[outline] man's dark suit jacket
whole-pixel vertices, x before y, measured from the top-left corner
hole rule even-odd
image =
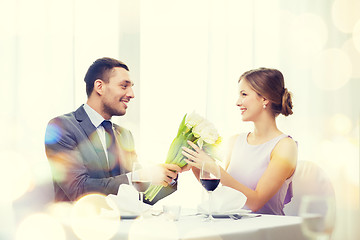
[[[90,193],[117,194],[120,184],[129,184],[126,174],[131,170],[132,163],[138,159],[134,148],[134,142],[133,137],[130,131],[124,128],[114,124],[116,140],[119,154],[118,158],[118,162],[120,169],[120,175],[115,176],[111,176],[102,144],[94,126],[91,122],[82,105],[75,111],[52,119],[48,124],[45,136],[45,149],[47,157],[49,161],[53,177],[55,196],[55,201],[75,201],[82,196]],[[164,188],[150,204],[154,204],[160,199],[170,194],[176,190],[176,186]]]

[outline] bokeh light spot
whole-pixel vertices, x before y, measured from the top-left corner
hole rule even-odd
[[[347,54],[339,49],[327,49],[329,50],[322,51],[314,60],[312,64],[312,79],[320,89],[327,90],[336,90],[338,89],[347,83],[351,76],[352,70],[352,64]]]
[[[57,202],[50,204],[47,208],[47,213],[60,221],[68,221],[68,220],[71,215],[72,208],[73,206],[71,203],[67,202]]]
[[[46,240],[50,239],[55,240],[65,240],[66,238],[65,231],[61,224],[57,220],[50,216],[46,214],[40,213],[35,214],[31,215],[23,220],[20,224],[17,230],[15,237],[16,240],[27,240],[29,239]]]
[[[55,124],[49,124],[46,129],[45,136],[45,143],[48,144],[53,144],[59,141],[59,140],[61,136],[61,129]]]
[[[293,22],[292,29],[292,38],[294,46],[294,51],[296,51],[297,55],[304,55],[311,56],[315,54],[319,51],[323,49],[327,40],[328,36],[328,32],[327,27],[323,19],[319,16],[314,14],[306,13],[307,14],[302,14],[296,17]]]
[[[357,51],[354,44],[355,41],[353,39],[349,39],[343,44],[342,49],[349,57],[352,64],[352,75],[350,75],[354,78],[359,78],[360,76],[360,67],[357,66],[360,66],[360,51]],[[360,37],[359,40],[360,42]],[[360,48],[360,43],[359,46]],[[359,30],[360,32],[360,29]]]
[[[294,67],[303,68],[308,68],[310,63],[309,64],[309,59],[313,58],[317,54],[323,49],[328,39],[328,28],[324,21],[320,16],[313,14],[309,13],[305,13],[300,15],[295,15],[290,13],[286,11],[282,11],[280,17],[283,31],[282,32],[282,48],[284,48],[284,52],[290,55],[293,61],[295,61]]]
[[[55,181],[59,182],[64,181],[67,177],[67,169],[71,168],[69,167],[70,164],[68,159],[72,159],[70,158],[72,157],[67,154],[63,153],[58,153],[50,157],[49,158],[49,162],[52,172],[52,176]]]
[[[15,152],[0,152],[1,158],[7,160],[3,162],[2,171],[0,175],[0,185],[1,195],[0,202],[4,201],[5,202],[10,202],[17,199],[30,189],[33,183],[33,177],[31,173],[29,164],[25,157]],[[14,172],[16,172],[16,178],[14,178]],[[11,180],[9,183],[9,178]]]
[[[353,30],[353,43],[356,49],[358,54],[360,54],[360,18],[355,25],[354,29]],[[357,66],[359,66],[358,64]]]
[[[113,210],[107,204],[105,196],[100,194],[89,194],[79,199],[74,205],[72,209],[71,216],[71,225],[74,232],[80,239],[85,239],[89,240],[94,239],[110,239],[115,235],[118,230],[120,222],[120,217],[112,217],[103,213],[105,209],[105,211],[109,211]]]
[[[330,118],[329,123],[329,130],[330,132],[334,132],[334,134],[339,135],[345,136],[345,135],[349,134],[352,129],[352,123],[349,117],[346,116],[342,114],[336,114]]]
[[[334,24],[340,31],[347,33],[351,33],[356,23],[360,18],[360,1],[358,0],[336,0],[333,2],[332,11],[332,16]]]

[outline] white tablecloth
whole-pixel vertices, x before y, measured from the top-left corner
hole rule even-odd
[[[230,219],[216,219],[212,222],[204,222],[202,216],[186,215],[183,214],[178,221],[172,222],[161,216],[142,219],[128,220],[121,220],[119,226],[119,232],[111,239],[124,239],[128,240],[141,239],[148,239],[185,240],[205,239],[216,240],[230,240],[234,239],[239,240],[243,239],[250,240],[303,240],[305,239],[301,231],[301,224],[302,220],[298,217],[286,216],[262,215],[261,217],[249,218],[236,220]]]

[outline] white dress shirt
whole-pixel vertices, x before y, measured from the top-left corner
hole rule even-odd
[[[83,106],[86,113],[89,117],[89,118],[92,123],[96,128],[96,130],[101,142],[104,149],[104,150],[108,164],[109,164],[108,159],[108,154],[106,146],[106,133],[104,128],[101,124],[105,119],[97,112],[93,109],[87,104],[85,103]],[[128,178],[129,184],[131,184],[131,173],[127,173],[129,174],[126,174]]]
[[[93,109],[87,104],[85,102],[84,107],[84,109],[88,116],[89,116],[90,120],[95,127],[103,147],[106,156],[107,162],[108,160],[108,154],[106,146],[106,139],[105,130],[103,126],[101,124],[105,119],[97,112]]]

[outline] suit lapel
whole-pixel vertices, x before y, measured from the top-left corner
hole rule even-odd
[[[92,123],[85,111],[83,107],[84,106],[80,106],[75,112],[75,117],[79,123],[79,124],[86,134],[94,149],[99,159],[97,160],[101,163],[102,168],[106,174],[106,176],[109,176],[109,170],[106,158],[102,144],[98,135],[96,131],[96,128]]]
[[[114,131],[117,145],[118,153],[118,157],[117,161],[118,161],[121,167],[120,168],[120,174],[124,174],[130,172],[132,169],[132,163],[137,160],[136,154],[133,148],[133,146],[128,146],[130,145],[126,139],[125,135],[127,135],[121,129],[121,127],[117,126],[116,126]]]

